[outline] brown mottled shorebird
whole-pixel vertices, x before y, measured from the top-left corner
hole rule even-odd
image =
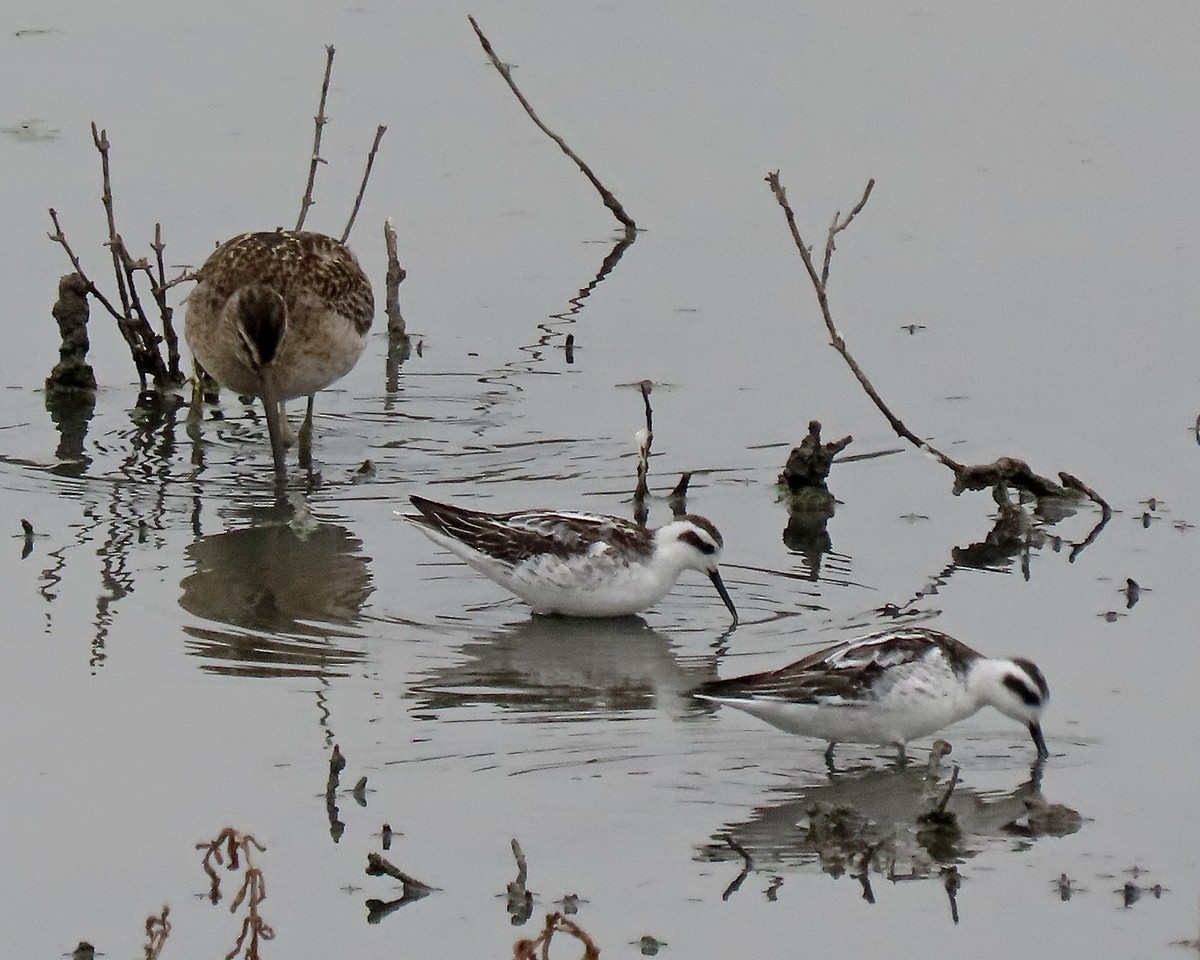
[[[198,284],[189,297],[185,325],[185,336],[196,359],[217,381],[240,394],[258,396],[263,400],[278,481],[286,478],[284,401],[306,395],[309,401],[300,440],[312,436],[312,395],[348,373],[362,354],[375,309],[371,284],[347,246],[321,233],[279,230],[272,232],[245,233],[228,240],[216,249],[197,273]]]

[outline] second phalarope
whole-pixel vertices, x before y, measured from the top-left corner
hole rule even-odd
[[[535,613],[553,613],[583,617],[617,617],[645,611],[665,596],[685,569],[706,573],[737,624],[737,612],[717,569],[723,541],[715,526],[702,516],[684,515],[652,531],[618,517],[581,513],[533,510],[494,514],[410,496],[420,515],[401,514],[430,538],[531,605]]]
[[[262,398],[278,480],[285,474],[283,401],[309,396],[350,372],[363,352],[375,307],[370,283],[351,251],[341,242],[317,232],[278,231],[240,234],[216,248],[196,274],[198,285],[189,295],[184,334],[197,360],[219,383],[243,394]],[[303,429],[311,432],[311,403]]]
[[[902,752],[907,741],[927,736],[990,705],[1028,728],[1041,759],[1049,756],[1039,719],[1049,699],[1049,688],[1039,668],[1027,659],[990,659],[944,633],[919,627],[877,633],[833,645],[774,671],[709,682],[694,692],[699,698],[735,707],[786,731],[827,740],[826,759],[831,762],[833,747],[840,742],[893,745]]]

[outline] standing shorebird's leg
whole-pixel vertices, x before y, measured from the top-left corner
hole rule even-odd
[[[834,760],[834,750],[836,746],[836,741],[829,741],[824,752],[824,757],[826,765],[830,774],[835,773]]]
[[[314,395],[310,394],[307,399],[306,412],[299,434],[298,456],[300,465],[307,469],[312,467],[312,446],[314,403]]]
[[[894,745],[897,750],[895,762],[897,767],[901,769],[907,766],[908,760],[905,743],[901,741],[897,741]]]

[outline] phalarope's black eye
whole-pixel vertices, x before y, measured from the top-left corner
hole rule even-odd
[[[1034,707],[1042,703],[1042,698],[1039,692],[1033,689],[1021,678],[1013,674],[1007,674],[1002,681],[1004,686],[1016,694],[1027,706]]]
[[[694,530],[686,530],[678,536],[680,540],[688,543],[693,546],[703,554],[708,555],[715,553],[716,549],[714,544],[705,540]]]

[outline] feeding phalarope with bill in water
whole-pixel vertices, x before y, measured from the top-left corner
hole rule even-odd
[[[832,762],[833,747],[840,742],[894,745],[903,753],[907,741],[927,736],[990,705],[1028,728],[1041,761],[1049,755],[1039,720],[1049,698],[1049,688],[1039,668],[1027,659],[990,659],[944,633],[918,627],[876,633],[827,647],[779,670],[709,682],[695,691],[696,697],[738,708],[788,732],[827,740],[826,760]]]
[[[311,435],[312,395],[351,371],[363,351],[375,308],[371,284],[347,246],[321,233],[278,230],[237,235],[217,248],[196,273],[198,284],[189,296],[184,330],[187,342],[202,367],[221,384],[242,394],[260,397],[264,405],[277,479],[282,481],[286,476],[284,402],[304,395],[310,399],[301,437],[302,446]]]
[[[665,596],[685,569],[706,573],[737,624],[737,612],[717,569],[723,541],[714,524],[702,517],[686,514],[652,531],[618,517],[585,513],[531,510],[494,514],[436,502],[417,496],[409,497],[420,515],[400,514],[434,541],[532,606],[535,613],[590,617],[616,617],[643,612]]]

